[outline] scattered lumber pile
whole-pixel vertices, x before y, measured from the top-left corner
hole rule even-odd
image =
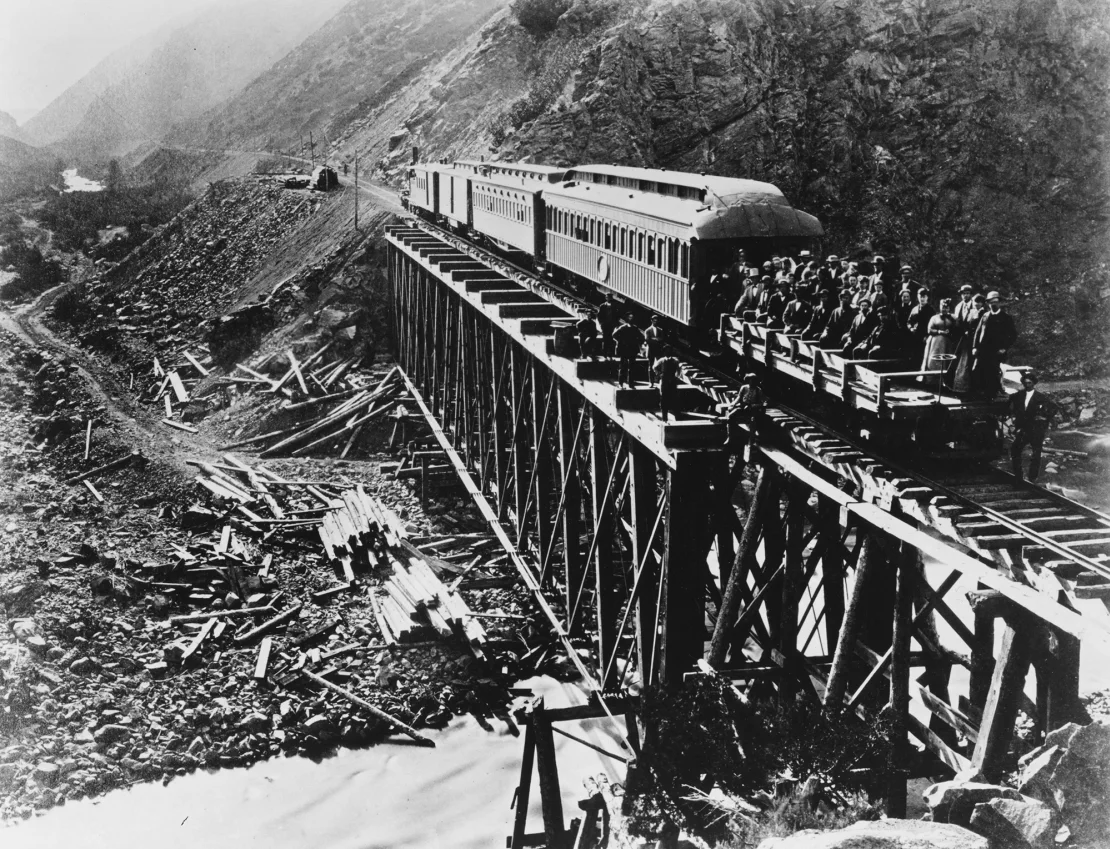
[[[197,384],[209,376],[213,361],[206,349],[198,351],[183,349],[177,353],[177,362],[165,366],[156,356],[153,360],[151,374],[153,379],[146,391],[147,400],[163,407],[163,421],[166,425],[190,432],[197,430],[183,422],[199,418],[203,413],[203,405],[198,404]]]
[[[296,423],[224,446],[225,450],[250,446],[264,457],[283,456],[304,456],[321,452],[337,453],[341,459],[346,458],[371,422],[386,417],[405,400],[406,390],[397,369],[393,368],[374,386],[351,382],[339,389],[333,379],[346,373],[353,362],[346,359],[318,379],[310,372],[311,383],[305,379],[304,367],[289,353],[291,368],[280,380],[272,380],[250,369],[256,377],[249,380],[234,378],[235,382],[262,384],[272,393],[288,391],[288,378],[295,377],[295,384],[302,390],[303,400],[286,400],[274,410],[283,414],[293,414],[298,419]]]

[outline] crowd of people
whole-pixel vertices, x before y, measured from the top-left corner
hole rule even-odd
[[[760,264],[750,263],[742,249],[728,269],[718,269],[695,293],[695,326],[707,329],[717,326],[720,316],[727,312],[748,321],[761,323],[818,344],[821,348],[839,350],[854,359],[900,359],[922,372],[936,373],[944,385],[956,392],[994,397],[1001,390],[1001,360],[1017,339],[1017,329],[997,290],[979,294],[971,284],[961,284],[955,297],[941,296],[915,279],[913,267],[903,264],[896,273],[883,256],[876,255],[868,261],[856,262],[830,254],[823,263],[804,250],[797,257],[777,256]]]
[[[803,250],[797,257],[777,256],[761,264],[751,263],[742,248],[730,267],[717,269],[704,283],[695,284],[692,294],[694,327],[706,330],[716,328],[725,312],[791,334],[857,360],[905,360],[931,387],[933,379],[958,393],[994,398],[1002,389],[1001,362],[1018,337],[1015,321],[1004,309],[999,291],[979,292],[970,284],[960,285],[954,297],[942,296],[916,280],[912,266],[901,264],[896,274],[881,254],[859,263],[830,254],[823,263]],[[667,353],[658,315],[642,332],[631,315],[621,315],[612,295],[607,295],[593,317],[584,314],[576,324],[576,334],[583,357],[614,357],[618,362],[618,383],[631,386],[634,362],[647,351],[649,385],[659,387],[661,415],[665,421],[673,411],[680,361]],[[1031,448],[1030,480],[1040,471],[1040,450],[1054,413],[1050,399],[1035,390],[1036,376],[1026,373],[1022,390],[1011,395],[1008,416],[1013,420],[1015,438],[1010,451],[1015,475],[1020,477],[1022,449]],[[734,402],[721,410],[732,443],[738,440],[738,423],[747,422],[764,403],[754,374],[745,376],[745,385]]]

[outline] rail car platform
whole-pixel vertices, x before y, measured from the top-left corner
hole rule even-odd
[[[873,413],[884,419],[903,421],[936,416],[939,407],[949,419],[972,419],[1001,416],[1005,411],[1005,399],[988,400],[960,395],[941,385],[942,372],[907,369],[907,359],[853,359],[840,349],[822,349],[815,342],[803,340],[800,335],[770,328],[764,324],[747,322],[728,314],[721,316],[720,341],[733,350],[777,373],[782,374],[842,401],[857,409]],[[1025,367],[1003,366],[1004,388],[1012,392],[1020,388],[1020,377]]]

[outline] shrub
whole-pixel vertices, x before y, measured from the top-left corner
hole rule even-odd
[[[520,26],[537,38],[544,38],[554,30],[560,17],[570,8],[570,0],[514,0],[510,7]]]

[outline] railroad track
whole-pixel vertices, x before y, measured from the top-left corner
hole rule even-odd
[[[939,479],[923,468],[909,467],[794,408],[778,403],[766,410],[767,419],[799,455],[823,471],[828,479],[850,481],[859,498],[911,517],[1018,579],[1050,592],[1065,594],[1069,601],[1091,598],[1104,599],[1110,609],[1110,516],[980,462]],[[408,222],[567,310],[579,313],[590,306],[575,294],[502,257],[410,214]],[[674,349],[683,362],[682,377],[717,403],[728,401],[741,385],[740,379],[714,366],[707,356],[687,345]]]

